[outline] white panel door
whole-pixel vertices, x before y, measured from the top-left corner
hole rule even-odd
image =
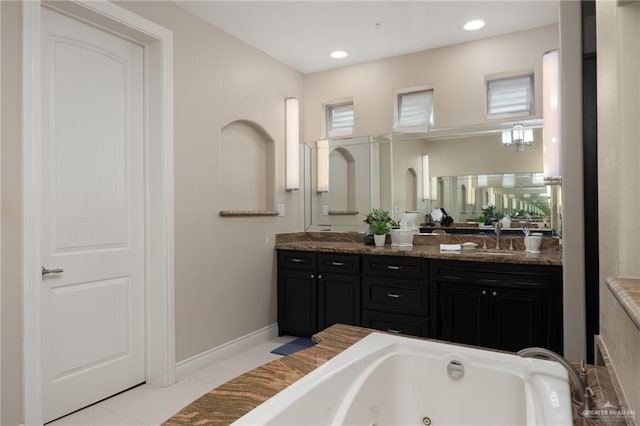
[[[140,46],[61,14],[43,8],[42,131],[42,169],[43,183],[41,253],[44,268],[63,270],[42,275],[43,390],[45,420],[49,421],[140,383],[145,380],[144,217],[143,112],[143,50]]]

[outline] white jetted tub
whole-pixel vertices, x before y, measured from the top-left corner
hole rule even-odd
[[[562,366],[554,362],[489,351],[378,333],[372,333],[236,421],[233,425],[366,425],[435,425],[573,425],[568,375]]]

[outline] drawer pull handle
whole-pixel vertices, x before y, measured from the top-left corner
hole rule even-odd
[[[387,293],[387,296],[391,298],[401,298],[402,296],[401,294]]]
[[[464,279],[461,276],[443,275],[439,278],[451,280],[459,280]]]
[[[387,269],[392,270],[399,270],[402,268],[399,266],[388,265],[387,268]]]
[[[296,258],[292,258],[291,261],[291,262],[296,263],[302,263],[303,261],[303,259]]]
[[[391,329],[392,328],[387,328],[387,332],[393,333],[396,334],[401,334],[401,330]]]
[[[493,291],[492,295],[495,296],[497,296],[497,292],[495,291]]]
[[[334,266],[343,266],[344,264],[344,262],[337,262],[333,261],[332,264]]]

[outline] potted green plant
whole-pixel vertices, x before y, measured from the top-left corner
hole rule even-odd
[[[373,221],[370,226],[372,231],[374,235],[374,242],[376,246],[384,246],[386,240],[386,236],[389,231],[389,222],[377,221]]]
[[[482,215],[477,218],[477,221],[482,224],[491,225],[498,220],[502,219],[503,215],[495,210],[495,204],[490,203],[482,207]]]
[[[398,223],[391,218],[388,211],[380,209],[373,209],[365,216],[364,222],[368,224],[369,228],[365,234],[365,244],[372,245],[375,243],[374,235],[386,235],[389,231],[389,227],[397,227]],[[374,225],[380,233],[377,234],[374,230]]]

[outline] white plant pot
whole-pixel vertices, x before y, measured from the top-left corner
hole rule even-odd
[[[374,235],[374,240],[376,248],[377,247],[381,247],[385,245],[386,237],[386,235]]]

